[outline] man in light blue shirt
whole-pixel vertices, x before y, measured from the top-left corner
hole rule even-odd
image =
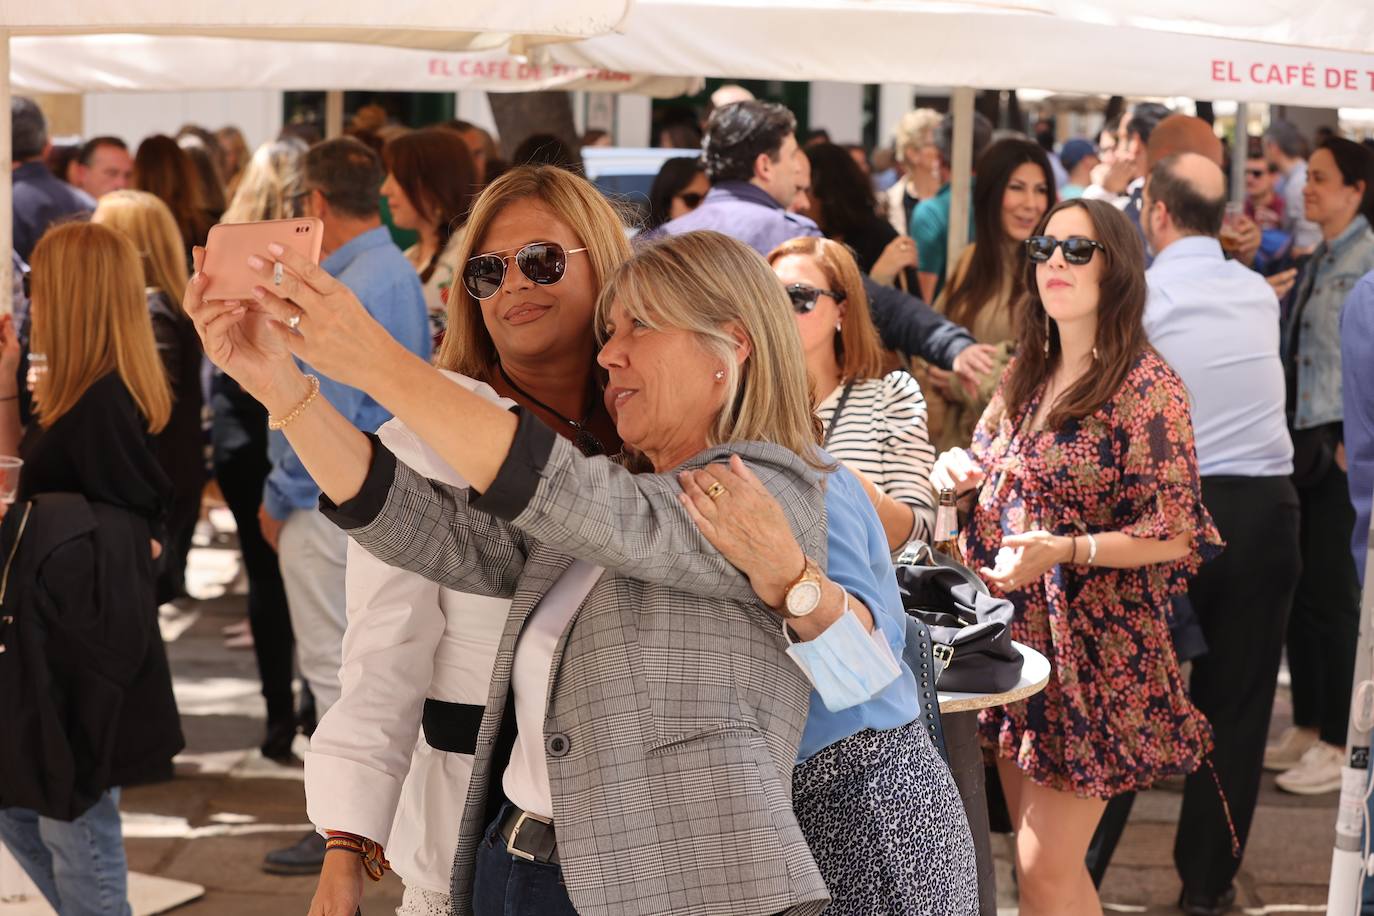
[[[304,163],[305,213],[323,220],[322,267],[352,290],[370,314],[412,352],[427,359],[432,351],[426,307],[417,273],[391,239],[379,216],[380,187],[386,175],[376,154],[359,142],[348,138],[325,141],[310,149]],[[278,552],[301,673],[315,698],[317,713],[322,716],[339,697],[342,644],[346,624],[345,585],[346,535],[317,511],[320,490],[282,433],[272,432],[268,443],[272,467],[265,484],[260,520],[265,538]],[[332,380],[302,363],[303,370],[319,377],[321,396],[362,431],[373,432],[391,416],[382,406],[361,391]],[[324,856],[324,839],[313,831],[296,845],[269,853],[263,868],[276,874],[310,874],[318,871]]]
[[[1202,567],[1188,593],[1206,637],[1209,653],[1193,662],[1189,693],[1215,729],[1213,760],[1243,849],[1253,818],[1289,607],[1298,576],[1298,497],[1290,479],[1293,451],[1285,419],[1285,380],[1280,354],[1279,303],[1264,278],[1224,255],[1218,240],[1225,204],[1225,178],[1215,162],[1194,152],[1167,156],[1153,167],[1142,195],[1141,228],[1156,257],[1146,275],[1149,293],[1143,322],[1150,341],[1181,377],[1190,393],[1203,500],[1227,545],[1222,554]],[[1242,860],[1232,856],[1230,832],[1212,776],[1205,769],[1188,777],[1175,847],[1175,863],[1183,882],[1182,909],[1192,914],[1223,913],[1234,899],[1233,880]]]

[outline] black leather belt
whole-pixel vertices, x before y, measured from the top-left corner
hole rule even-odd
[[[422,725],[426,742],[437,750],[454,753],[475,754],[478,734],[484,712],[484,706],[426,699],[423,708]]]
[[[560,864],[554,827],[551,821],[540,816],[523,810],[512,804],[508,804],[501,817],[499,831],[506,844],[507,851],[512,855],[526,860],[548,864]]]

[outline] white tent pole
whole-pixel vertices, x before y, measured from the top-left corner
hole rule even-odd
[[[10,180],[1,182],[0,193],[0,314],[10,314],[13,310],[13,264],[12,257],[13,245],[13,199],[10,64],[10,31],[0,29],[0,106],[3,110],[3,122],[0,126],[0,173],[10,175]]]
[[[1364,870],[1362,837],[1367,828],[1365,796],[1369,781],[1371,731],[1374,721],[1374,686],[1370,683],[1374,672],[1374,536],[1370,537],[1366,559],[1366,573],[1363,590],[1352,699],[1347,739],[1347,758],[1343,769],[1327,908],[1327,916],[1358,916],[1361,910],[1361,874]],[[1370,530],[1374,533],[1374,515]]]
[[[971,87],[959,87],[952,90],[951,109],[954,120],[954,131],[951,155],[951,191],[947,247],[947,273],[952,271],[968,241],[968,228],[973,151],[974,91]]]
[[[330,90],[325,93],[325,138],[334,138],[342,135],[344,127],[344,92],[336,90]]]
[[[1244,102],[1239,102],[1236,109],[1234,138],[1231,150],[1231,176],[1230,199],[1232,203],[1245,203],[1245,186],[1244,173],[1248,157],[1248,105]]]

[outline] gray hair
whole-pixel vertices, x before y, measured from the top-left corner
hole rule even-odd
[[[980,112],[974,111],[972,161],[976,162],[992,141],[993,126],[987,117]],[[952,152],[954,129],[954,116],[951,112],[943,117],[936,132],[935,143],[943,163],[947,165],[952,164]]]
[[[48,144],[47,123],[42,111],[31,98],[16,95],[12,97],[11,105],[12,156],[15,162],[23,162],[42,156]]]
[[[1290,122],[1283,120],[1274,120],[1263,134],[1264,139],[1275,146],[1286,156],[1293,158],[1305,158],[1309,151],[1307,141],[1297,127]]]

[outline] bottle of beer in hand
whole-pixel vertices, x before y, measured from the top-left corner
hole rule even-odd
[[[958,544],[958,538],[960,531],[955,491],[952,487],[939,490],[937,511],[933,536],[933,548],[962,564],[964,559]]]

